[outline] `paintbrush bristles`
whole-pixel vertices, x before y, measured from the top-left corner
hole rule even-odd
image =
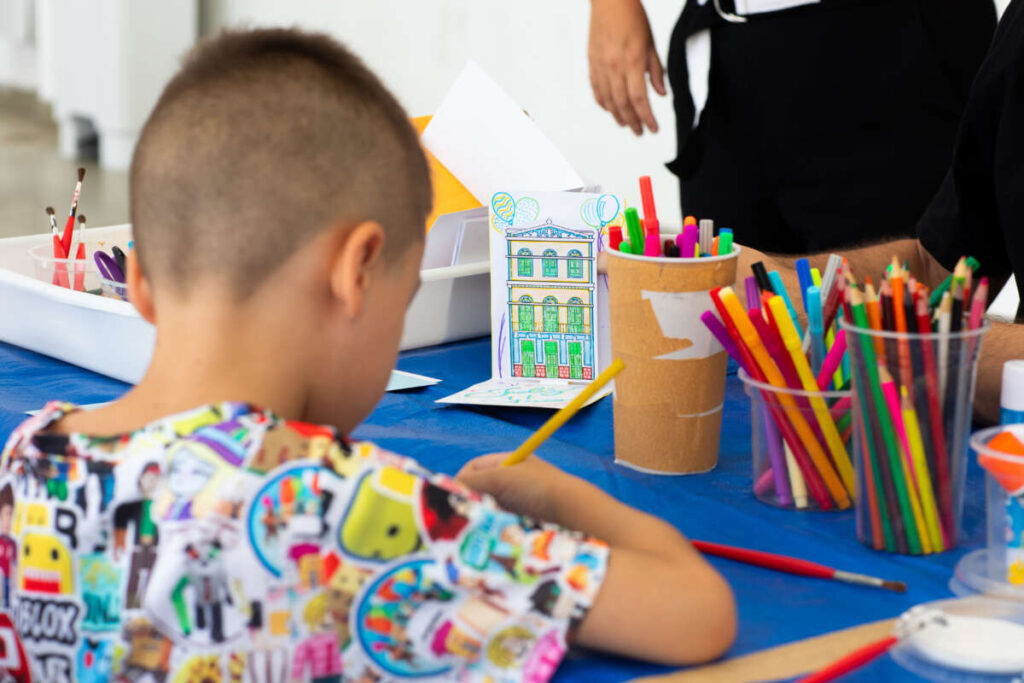
[[[55,216],[55,210],[52,206],[47,206],[45,210],[48,216]]]
[[[888,590],[901,593],[905,593],[907,589],[906,583],[901,581],[891,581],[885,580],[881,582],[881,587]]]
[[[79,182],[83,181],[86,173],[86,169],[83,167],[79,167],[77,171],[77,177]]]

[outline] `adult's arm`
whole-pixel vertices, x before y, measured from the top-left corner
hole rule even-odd
[[[645,126],[652,132],[657,132],[658,126],[650,107],[647,89],[647,75],[654,90],[664,96],[666,92],[663,69],[655,47],[647,15],[640,0],[591,0],[591,12],[588,53],[590,80],[595,99],[601,107],[611,113],[620,126],[629,126],[636,135],[641,135]]]
[[[993,328],[983,339],[977,375],[977,385],[975,399],[975,416],[981,420],[994,423],[998,420],[1002,365],[1008,360],[1019,357],[1024,346],[1024,325],[998,322],[993,322]],[[881,274],[894,255],[910,265],[910,270],[932,290],[950,273],[915,239],[903,239],[838,252],[847,258],[859,282],[863,276]],[[762,260],[768,270],[778,270],[791,296],[800,290],[793,257],[767,254],[744,247],[739,259],[736,291],[743,293],[742,281],[750,272],[750,264]],[[819,254],[808,257],[812,266],[824,270],[828,254]],[[992,282],[991,292],[997,293],[1006,280],[1000,278],[998,282]]]

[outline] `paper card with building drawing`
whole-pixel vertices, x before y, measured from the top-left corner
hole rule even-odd
[[[608,227],[623,224],[623,203],[617,195],[570,192],[496,192],[492,197],[489,214],[491,260],[492,378],[444,399],[439,402],[487,405],[508,405],[559,408],[567,403],[610,362],[606,275],[597,273],[597,255],[603,248]],[[611,392],[609,387],[593,400]]]

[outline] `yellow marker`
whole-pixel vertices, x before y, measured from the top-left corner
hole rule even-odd
[[[850,507],[851,502],[843,484],[802,414],[793,396],[785,392],[778,392],[777,396],[799,438],[837,506],[842,510]],[[731,287],[727,287],[720,290],[719,296],[727,312],[764,375],[768,383],[777,388],[786,389],[786,384],[784,378],[764,346],[762,341]]]
[[[582,408],[587,401],[617,375],[624,367],[624,363],[620,359],[616,359],[589,384],[568,404],[556,413],[503,462],[501,466],[508,466],[515,465],[523,461],[578,411]]]
[[[789,445],[783,441],[785,459],[790,486],[795,506],[800,509],[808,507],[808,495],[805,481]]]
[[[921,501],[928,533],[934,551],[944,550],[946,546],[931,481],[921,433],[915,410],[909,400],[905,387],[901,387],[902,397],[902,412],[915,472],[917,476],[917,486],[920,491]]]
[[[816,379],[803,352],[801,340],[782,297],[776,294],[769,301],[769,307],[774,318],[784,345],[789,353],[804,390],[813,393],[808,398],[821,432],[824,437],[847,491],[851,496],[855,496],[855,476],[853,466],[827,405],[820,395]]]

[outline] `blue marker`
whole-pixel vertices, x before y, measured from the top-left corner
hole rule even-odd
[[[811,344],[811,367],[816,377],[820,373],[825,355],[825,348],[822,306],[820,289],[812,284],[806,291],[806,310],[808,315]]]
[[[814,284],[808,259],[806,258],[800,258],[795,261],[795,265],[798,277],[804,310],[809,312],[808,306],[807,289]]]
[[[778,271],[772,271],[768,273],[769,279],[776,294],[782,297],[790,317],[794,325],[800,334],[802,340],[804,335],[802,327],[799,323],[795,309],[779,274]]]

